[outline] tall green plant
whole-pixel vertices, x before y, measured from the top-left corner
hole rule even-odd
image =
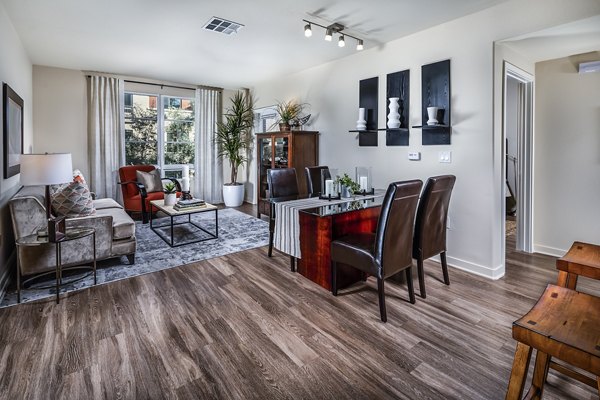
[[[239,167],[248,162],[248,158],[247,153],[252,147],[253,142],[252,131],[254,119],[253,102],[250,94],[239,91],[231,98],[231,106],[224,115],[225,121],[217,123],[217,128],[215,139],[218,149],[218,156],[221,158],[225,157],[229,160],[231,171],[231,180],[230,185],[236,185]]]

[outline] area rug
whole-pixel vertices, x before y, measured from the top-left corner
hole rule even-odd
[[[218,211],[218,238],[173,248],[168,245],[154,232],[150,229],[149,224],[136,223],[137,252],[134,265],[129,265],[125,257],[99,262],[97,270],[97,284],[102,284],[170,268],[258,247],[268,245],[268,223],[256,218],[233,209],[223,209]],[[32,288],[21,291],[21,303],[47,298],[56,295],[55,288],[41,289],[32,289],[44,286],[51,286],[55,280],[51,277],[49,281],[37,282]],[[215,232],[214,211],[192,215],[192,221],[201,226],[209,232]],[[176,226],[174,231],[176,239],[187,240],[205,234],[188,224]],[[94,278],[90,276],[79,281],[67,284],[61,288],[61,293],[76,291],[91,286]],[[0,304],[0,308],[17,304],[16,289],[7,293]],[[159,225],[168,224],[168,218],[160,218],[154,221]],[[70,281],[86,274],[70,276]],[[169,233],[169,228],[163,228],[164,233]]]

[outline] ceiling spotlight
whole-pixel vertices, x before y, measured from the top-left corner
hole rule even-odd
[[[305,28],[305,36],[307,37],[311,37],[312,35],[311,25],[309,22],[307,25],[306,23],[304,30]]]
[[[363,40],[350,34],[345,31],[345,26],[339,23],[335,22],[327,26],[322,25],[313,21],[304,19],[302,20],[305,24],[304,31],[306,37],[311,37],[313,32],[312,31],[313,26],[316,26],[325,30],[325,40],[330,42],[333,41],[333,35],[339,35],[338,46],[341,47],[346,47],[345,38],[349,37],[355,40],[357,44],[355,49],[359,51],[364,49],[364,44]]]

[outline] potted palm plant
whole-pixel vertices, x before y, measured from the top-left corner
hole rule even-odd
[[[230,182],[223,185],[223,194],[225,205],[231,207],[236,207],[242,204],[244,196],[244,184],[237,181],[239,167],[248,162],[248,157],[247,155],[253,144],[252,131],[254,119],[253,102],[250,95],[239,91],[231,98],[231,104],[224,115],[225,120],[217,123],[217,130],[215,136],[215,140],[218,147],[218,158],[228,158],[231,170]]]

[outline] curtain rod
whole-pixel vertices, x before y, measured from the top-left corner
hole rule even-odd
[[[188,87],[178,86],[166,84],[155,83],[139,81],[125,79],[124,82],[140,84],[156,86],[160,86],[161,88],[166,87],[181,89],[191,90],[195,90],[194,88]]]
[[[147,82],[128,79],[122,79],[126,82],[140,84],[150,85],[154,86],[167,87],[179,89],[194,90],[197,88],[209,89],[216,90],[221,92],[225,89],[219,87],[215,87],[202,85],[192,85],[192,87],[179,86],[168,84],[163,83]],[[109,76],[120,77],[117,75],[107,74],[101,73],[105,76]],[[91,73],[86,73],[86,77],[91,77]]]

